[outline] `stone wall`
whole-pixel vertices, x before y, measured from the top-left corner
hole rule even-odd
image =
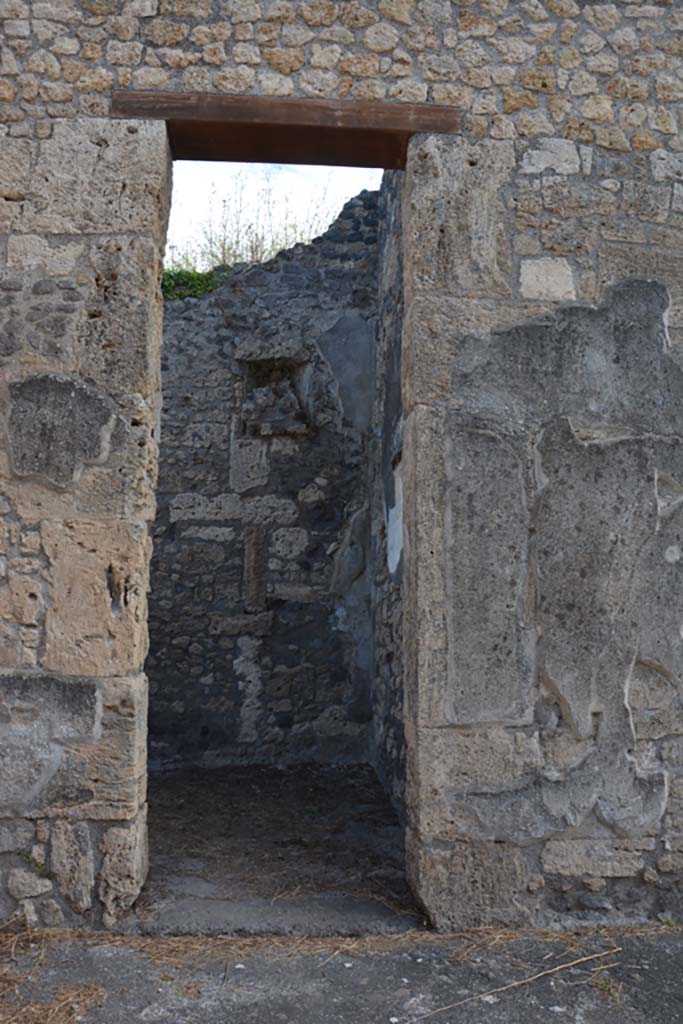
[[[461,136],[412,139],[403,198],[404,321],[401,360],[403,416],[403,662],[410,865],[414,889],[440,927],[677,913],[683,869],[681,664],[679,356],[683,325],[683,15],[674,0],[418,0],[263,2],[252,0],[0,0],[0,477],[3,495],[0,599],[3,756],[32,782],[19,799],[8,768],[1,773],[2,900],[44,921],[79,912],[111,921],[133,900],[144,876],[144,679],[148,530],[154,512],[160,345],[159,260],[167,216],[168,153],[162,124],[109,121],[113,88],[153,88],[456,104],[464,113]],[[77,886],[66,865],[79,864]]]
[[[402,455],[401,348],[403,317],[403,275],[401,203],[403,174],[386,172],[380,197],[379,220],[379,273],[376,383],[373,410],[373,443],[370,453],[371,564],[372,582],[371,602],[373,622],[374,654],[372,693],[373,699],[372,761],[386,790],[400,814],[404,814],[405,762],[405,744],[403,731],[402,556],[403,536],[401,459]]]
[[[55,122],[47,139],[0,139],[2,230],[20,229],[2,242],[0,276],[0,917],[19,910],[35,923],[58,924],[64,920],[112,923],[134,900],[146,875],[146,733],[147,683],[142,670],[147,647],[146,608],[150,546],[148,523],[154,516],[159,402],[159,359],[162,313],[159,286],[170,187],[168,150],[163,126],[84,120]]]
[[[472,142],[434,137],[413,140],[406,191],[406,315],[404,340],[405,430],[406,562],[413,577],[406,585],[407,704],[410,859],[414,883],[442,927],[463,923],[598,920],[607,915],[679,914],[683,873],[680,798],[683,592],[680,579],[683,407],[681,254],[683,220],[675,200],[681,160],[661,150],[628,158],[565,140]]]
[[[167,302],[164,327],[162,435],[150,602],[150,763],[190,760],[200,764],[367,761],[371,709],[372,643],[370,610],[368,472],[377,313],[377,193],[366,192],[348,204],[327,232],[308,246],[299,245],[264,264],[232,271],[216,291],[201,298]]]
[[[78,115],[107,116],[112,90],[119,88],[419,102],[455,104],[465,111],[464,128],[472,138],[565,137],[619,151],[679,147],[683,15],[672,0],[659,0],[646,4],[630,0],[598,4],[585,0],[377,0],[340,2],[329,0],[99,0],[1,0],[0,11],[5,37],[0,67],[2,112],[12,134],[25,134],[27,118],[43,124]]]

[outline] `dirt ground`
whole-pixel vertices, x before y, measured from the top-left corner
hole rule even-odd
[[[194,769],[151,777],[149,795],[150,873],[143,894],[125,925],[128,931],[149,934],[247,934],[352,935],[402,931],[416,927],[420,918],[405,879],[402,828],[371,768],[366,766],[328,767],[305,765],[287,768],[237,767],[201,771]]]
[[[58,931],[38,933],[15,926],[0,931],[0,1024],[263,1024],[552,1024],[679,1024],[683,1019],[683,929],[672,927],[564,934],[532,933],[515,934],[485,930],[447,937],[420,933],[350,939],[142,938]]]
[[[683,928],[672,924],[612,931],[514,932],[486,929],[445,936],[428,931],[412,902],[404,877],[401,828],[371,772],[364,769],[304,769],[228,769],[207,773],[183,772],[153,780],[150,792],[152,865],[149,884],[121,934],[56,930],[33,931],[21,920],[0,927],[0,1024],[424,1024],[683,1024]]]

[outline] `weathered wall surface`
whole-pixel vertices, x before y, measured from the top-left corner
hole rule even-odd
[[[112,89],[123,88],[405,101],[455,104],[463,109],[467,134],[497,138],[562,136],[616,150],[678,148],[683,16],[673,1],[596,3],[585,0],[369,0],[365,3],[328,0],[46,0],[1,0],[0,9],[5,35],[1,68],[3,116],[12,133],[28,117],[43,121],[82,114],[106,116]]]
[[[442,926],[468,921],[526,922],[541,919],[680,911],[683,837],[679,812],[683,593],[681,588],[683,385],[681,336],[680,215],[674,200],[681,163],[660,151],[626,159],[563,139],[522,144],[424,138],[413,143],[408,182],[405,359],[413,370],[407,389],[407,564],[413,577],[407,588],[410,856],[415,883]]]
[[[372,665],[369,562],[368,450],[371,428],[377,307],[377,193],[366,192],[346,205],[339,218],[320,239],[285,252],[266,264],[231,272],[218,290],[202,298],[167,302],[164,329],[162,437],[150,604],[150,756],[153,764],[182,759],[207,764],[239,762],[362,761],[368,760]]]
[[[153,515],[159,343],[158,259],[165,224],[166,150],[161,126],[107,121],[114,87],[454,103],[464,110],[462,137],[413,140],[404,198],[405,318],[402,349],[404,518],[402,659],[408,687],[405,722],[411,870],[415,888],[440,926],[538,920],[545,916],[674,911],[683,871],[683,733],[680,704],[680,493],[676,351],[682,342],[683,164],[683,16],[676,2],[545,0],[379,0],[371,3],[148,0],[0,0],[0,290],[2,542],[7,549],[0,586],[3,746],[31,765],[30,801],[2,782],[2,900],[45,921],[88,905],[112,918],[132,900],[144,876],[144,775],[140,750],[149,522]],[[110,796],[98,798],[88,764],[95,764]],[[78,885],[66,868],[78,863]]]
[[[146,599],[150,545],[147,523],[154,515],[159,397],[158,357],[161,339],[160,273],[169,193],[169,163],[164,128],[85,119],[53,124],[49,139],[0,139],[0,172],[4,231],[0,269],[0,897],[0,916],[21,909],[32,921],[56,924],[82,914],[91,921],[111,920],[133,902],[146,872],[146,678],[141,674],[147,648]]]
[[[402,555],[403,537],[401,456],[403,425],[401,395],[401,349],[403,318],[403,272],[401,203],[403,174],[386,173],[380,195],[378,248],[379,252],[378,327],[376,342],[376,379],[373,409],[373,441],[370,451],[371,567],[372,583],[371,600],[374,647],[373,678],[372,762],[399,813],[403,814],[405,793],[405,743],[403,731]]]

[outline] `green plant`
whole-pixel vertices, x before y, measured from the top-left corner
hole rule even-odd
[[[161,289],[164,296],[167,300],[180,299],[199,296],[215,289],[220,283],[219,274],[214,270],[202,271],[187,267],[173,267],[164,270],[162,277]]]
[[[52,878],[52,875],[46,866],[38,861],[27,851],[19,851],[18,854],[21,859],[40,876],[44,878]]]

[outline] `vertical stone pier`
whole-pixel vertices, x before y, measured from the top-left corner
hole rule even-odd
[[[170,196],[170,165],[164,125],[84,118],[55,122],[49,139],[3,138],[0,180],[7,243],[0,274],[0,460],[2,580],[0,584],[0,870],[5,883],[0,908],[4,914],[17,906],[34,922],[55,924],[81,913],[90,921],[110,923],[133,902],[146,873],[146,682],[142,669],[147,648],[148,524],[154,514],[160,387],[161,316],[160,271]]]

